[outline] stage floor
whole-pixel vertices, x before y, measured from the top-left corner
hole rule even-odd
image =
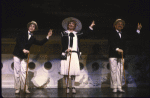
[[[15,89],[13,88],[4,88],[0,89],[3,91],[1,91],[2,95],[4,98],[7,97],[7,98],[14,97],[27,97],[25,98],[31,97],[29,98],[34,97],[39,97],[43,98],[48,97],[46,98],[53,97],[146,97],[150,96],[149,89],[149,87],[144,87],[146,88],[122,88],[127,92],[123,93],[112,93],[110,88],[76,88],[76,94],[72,94],[72,92],[71,92],[68,94],[64,93],[66,92],[66,89],[61,88],[57,89],[59,88],[54,88],[38,89],[30,89],[28,90],[32,93],[28,94],[24,94],[22,91],[20,94],[15,94]]]

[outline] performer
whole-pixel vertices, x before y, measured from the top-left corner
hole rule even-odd
[[[110,81],[110,86],[113,90],[113,92],[117,92],[117,91],[121,92],[125,92],[122,88],[122,83],[123,69],[123,65],[124,59],[122,61],[122,55],[121,55],[122,53],[124,58],[125,57],[125,51],[126,46],[125,46],[127,38],[131,37],[129,36],[124,32],[122,32],[122,28],[123,29],[125,25],[125,21],[121,19],[117,19],[114,23],[113,25],[115,28],[115,30],[111,32],[110,33],[108,41],[109,39],[109,56],[110,70],[111,74]],[[140,31],[142,27],[142,25],[138,23],[137,29],[136,33],[137,32],[134,37],[138,37],[140,35]],[[132,38],[133,40],[133,37]]]
[[[82,30],[82,25],[80,21],[77,19],[73,17],[69,17],[69,18],[64,19],[62,23],[63,28],[67,31],[61,32],[62,36],[62,48],[61,69],[61,74],[65,76],[64,77],[66,82],[67,88],[67,92],[65,93],[69,93],[69,82],[67,86],[67,83],[68,70],[69,64],[69,60],[70,62],[69,76],[71,76],[72,89],[72,93],[76,93],[75,86],[74,87],[75,80],[75,76],[80,75],[80,71],[79,58],[81,54],[80,49],[79,51],[80,47],[80,38],[82,34],[83,36],[83,33],[80,33],[81,28]],[[94,24],[93,21],[90,27],[91,29],[94,25]],[[69,53],[71,53],[71,59],[70,61],[70,57]]]
[[[32,21],[27,24],[27,29],[29,30],[24,31],[19,33],[16,39],[16,45],[13,52],[14,58],[13,56],[14,60],[14,74],[15,84],[14,84],[16,91],[15,89],[15,93],[17,93],[21,92],[19,91],[24,89],[25,81],[27,66],[27,55],[29,52],[29,50],[32,45],[32,44],[41,45],[42,45],[47,42],[49,38],[52,34],[52,30],[49,31],[47,37],[46,37],[42,40],[41,41],[35,40],[37,39],[33,36],[33,32],[37,30],[38,30],[38,26],[36,22],[34,21]],[[25,93],[30,93],[28,89],[28,87],[26,84],[26,88]]]

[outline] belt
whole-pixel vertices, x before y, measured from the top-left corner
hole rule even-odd
[[[77,51],[72,51],[70,52],[74,52],[79,53]]]
[[[72,52],[78,53],[78,51],[69,51]]]

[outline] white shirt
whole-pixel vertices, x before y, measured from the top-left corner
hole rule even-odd
[[[94,30],[93,29],[90,25],[89,28],[90,30]]]
[[[29,35],[30,32],[28,30],[28,41],[31,37],[30,33]]]
[[[118,33],[121,39],[121,33],[119,33],[119,30],[116,30]]]
[[[73,51],[77,51],[78,45],[77,41],[78,39],[76,34],[78,33],[75,31],[72,32],[74,35],[73,40],[73,45],[74,46],[70,47],[70,38],[69,34],[72,33],[69,31],[68,30],[64,32],[68,33],[69,39],[68,44],[69,42],[68,47],[68,49],[71,49]]]

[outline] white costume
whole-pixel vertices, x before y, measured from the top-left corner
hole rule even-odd
[[[25,81],[26,75],[27,63],[27,59],[21,59],[15,56],[14,57],[14,69],[15,79],[14,77],[15,81],[15,89],[20,89],[21,86],[21,90],[24,90]],[[26,89],[28,89],[28,87],[26,84]]]
[[[118,58],[109,58],[110,65],[111,75],[110,81],[111,87],[112,88],[122,88],[122,84],[123,70],[123,63],[121,58],[116,59]]]
[[[64,75],[68,75],[69,62],[70,60],[70,68],[69,75],[79,75],[80,74],[80,70],[79,61],[78,54],[76,52],[72,52],[71,57],[71,62],[70,59],[70,55],[67,56],[67,60],[61,60],[61,74]],[[69,38],[68,45],[68,49],[71,49],[73,51],[77,51],[78,47],[77,39],[78,40],[76,33],[77,35],[77,32],[73,31],[72,33],[74,34],[73,41],[73,45],[74,46],[70,47],[70,36],[69,35],[71,32],[70,33],[67,29],[67,31],[65,31],[68,35],[68,40]],[[62,55],[65,55],[65,53],[62,53]]]

